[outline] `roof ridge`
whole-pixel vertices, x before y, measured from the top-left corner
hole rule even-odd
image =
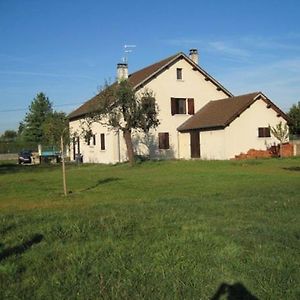
[[[165,61],[166,61],[170,60],[174,58],[180,54],[182,54],[182,52],[179,52],[175,54],[168,57],[164,59],[161,59],[161,60],[147,66],[137,70],[129,74],[129,77],[135,74],[136,73],[143,71],[148,68],[153,66],[164,62]]]

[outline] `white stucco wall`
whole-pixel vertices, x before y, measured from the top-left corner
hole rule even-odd
[[[216,86],[211,81],[206,81],[204,76],[198,71],[193,70],[193,67],[186,60],[181,59],[146,85],[145,87],[153,91],[158,105],[159,113],[158,117],[160,121],[160,124],[156,130],[151,132],[155,138],[158,146],[158,132],[169,132],[170,146],[170,150],[158,150],[158,155],[177,158],[190,158],[190,151],[189,146],[186,147],[189,143],[185,135],[178,133],[177,128],[192,115],[187,115],[188,111],[186,108],[186,114],[171,115],[171,97],[176,98],[193,98],[195,111],[196,112],[211,100],[223,99],[229,97],[222,91],[218,91]],[[182,68],[182,80],[176,80],[176,68]]]
[[[98,123],[93,123],[91,128],[92,132],[96,135],[96,145],[93,145],[93,139],[91,139],[90,145],[87,144],[82,135],[82,127],[80,121],[76,120],[70,122],[70,128],[71,134],[77,133],[80,137],[80,152],[83,156],[83,162],[90,163],[104,163],[106,164],[111,163],[115,163],[125,161],[127,157],[126,154],[126,148],[124,140],[122,134],[114,131],[108,130],[108,128]],[[100,134],[105,134],[105,150],[101,150],[100,143]],[[71,144],[71,158],[73,158],[73,147]]]
[[[226,159],[225,138],[225,130],[215,130],[213,131],[206,131],[200,132],[200,153],[201,159],[216,159],[220,160],[222,159]]]
[[[158,117],[161,123],[156,130],[151,130],[146,137],[142,134],[138,133],[133,133],[133,143],[137,154],[144,155],[149,155],[153,158],[190,158],[189,137],[182,136],[182,141],[178,137],[182,135],[176,130],[178,126],[192,116],[188,114],[187,108],[185,115],[171,115],[171,97],[178,98],[194,98],[194,104],[195,112],[201,108],[209,101],[229,97],[222,91],[218,91],[216,86],[211,81],[206,81],[204,76],[198,71],[193,70],[193,66],[188,63],[185,59],[181,59],[143,87],[153,90],[159,111]],[[82,153],[84,162],[103,163],[115,163],[127,160],[127,153],[125,143],[121,131],[119,137],[116,132],[111,131],[97,123],[92,126],[93,133],[96,134],[96,145],[87,145],[82,137],[80,141],[80,152]],[[170,149],[166,150],[162,150],[158,149],[158,132],[169,132],[169,139]],[[80,125],[80,120],[70,122],[71,131],[76,131],[81,132]],[[105,133],[106,137],[106,150],[100,150],[100,133]],[[182,80],[176,80],[176,68],[182,68]]]
[[[241,153],[246,153],[249,149],[265,150],[270,146],[274,144],[278,144],[278,140],[274,137],[264,138],[258,137],[258,128],[261,127],[276,126],[281,120],[285,125],[286,121],[281,117],[277,117],[277,112],[271,108],[267,108],[267,104],[262,100],[257,100],[227,127],[223,130],[205,131],[200,133],[201,159],[230,159]]]

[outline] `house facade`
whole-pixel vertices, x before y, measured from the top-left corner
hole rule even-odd
[[[188,159],[194,158],[211,159],[229,159],[250,149],[264,150],[277,141],[270,133],[269,126],[274,126],[280,122],[287,123],[287,116],[262,93],[258,92],[240,96],[235,96],[199,66],[198,61],[198,53],[196,49],[192,49],[188,56],[181,52],[138,71],[128,75],[127,64],[118,64],[117,73],[117,80],[128,79],[137,93],[149,88],[154,93],[159,112],[158,116],[160,123],[158,127],[147,134],[133,132],[133,143],[136,154],[149,156],[153,158],[165,158]],[[92,112],[99,98],[98,94],[72,112],[69,116],[71,133],[74,137],[71,149],[71,156],[74,160],[77,154],[81,153],[84,162],[99,163],[114,163],[127,161],[127,152],[122,133],[97,123],[91,124],[92,136],[87,142],[80,133],[85,116]]]

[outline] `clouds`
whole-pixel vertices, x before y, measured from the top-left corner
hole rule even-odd
[[[300,33],[296,32],[291,32],[284,35],[279,36],[248,35],[229,37],[222,37],[218,36],[204,39],[190,38],[182,38],[167,40],[165,42],[171,45],[184,47],[197,48],[200,50],[200,63],[202,66],[234,94],[241,94],[249,92],[261,90],[265,93],[280,106],[283,110],[287,111],[295,103],[300,100]]]

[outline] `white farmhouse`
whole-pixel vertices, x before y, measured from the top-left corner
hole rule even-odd
[[[239,96],[235,96],[224,87],[198,65],[198,53],[197,49],[191,49],[189,57],[181,52],[142,69],[129,75],[127,63],[118,64],[117,71],[117,80],[128,78],[137,93],[145,88],[153,90],[158,107],[160,124],[155,130],[151,130],[146,136],[137,132],[133,133],[133,140],[136,153],[142,155],[148,155],[152,158],[201,159],[230,159],[241,153],[246,152],[250,149],[263,150],[277,142],[270,132],[269,125],[274,126],[280,122],[285,124],[289,118],[261,92],[257,92]],[[92,126],[92,138],[87,141],[81,136],[74,137],[71,150],[73,160],[79,152],[83,157],[83,162],[100,163],[112,163],[123,162],[127,160],[127,153],[125,143],[122,134],[95,122]],[[72,112],[69,116],[71,133],[80,133],[82,121],[100,99],[97,95]]]

